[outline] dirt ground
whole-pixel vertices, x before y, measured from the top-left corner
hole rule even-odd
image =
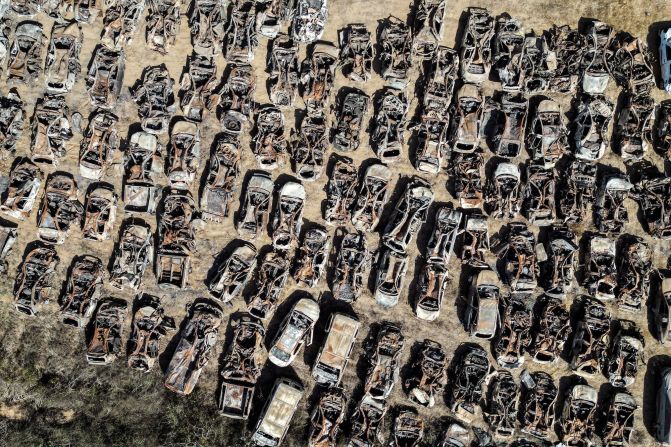
[[[315,397],[310,368],[324,337],[324,327],[331,312],[348,308],[329,299],[327,280],[322,280],[316,290],[300,290],[290,278],[281,303],[267,327],[268,343],[294,301],[308,293],[317,298],[322,295],[322,313],[312,345],[288,368],[278,368],[269,363],[264,367],[249,425],[219,417],[216,412],[220,360],[231,335],[227,317],[245,308],[241,298],[228,307],[217,345],[193,395],[180,399],[162,387],[162,371],[167,365],[179,334],[167,337],[159,368],[144,376],[127,368],[124,357],[110,367],[87,366],[83,333],[58,322],[56,299],[74,255],[95,254],[106,263],[112,252],[122,218],[118,216],[113,240],[101,243],[83,240],[77,228],[57,251],[61,260],[51,302],[37,318],[27,317],[13,310],[11,290],[13,278],[28,243],[36,239],[36,210],[19,226],[20,238],[9,258],[9,274],[0,280],[0,446],[38,445],[81,446],[93,445],[242,446],[277,376],[298,377],[307,391],[284,445],[306,446],[308,415]],[[448,176],[444,173],[427,178],[437,196],[428,221],[412,246],[410,264],[401,301],[394,309],[384,310],[376,305],[369,290],[352,307],[363,323],[343,384],[353,406],[361,395],[364,366],[361,359],[367,337],[382,320],[401,323],[406,339],[401,377],[389,401],[392,408],[410,403],[401,386],[417,343],[428,337],[439,342],[452,354],[461,343],[471,342],[458,317],[464,281],[458,260],[451,261],[452,282],[440,318],[428,324],[413,317],[417,260],[430,234],[437,205],[454,201],[447,188]],[[527,31],[541,32],[554,24],[568,24],[575,28],[582,19],[595,18],[647,40],[655,52],[657,31],[668,16],[667,0],[629,1],[478,1],[448,0],[443,44],[453,47],[463,26],[465,9],[470,6],[487,7],[494,16],[507,12],[520,21]],[[143,291],[164,296],[164,305],[178,322],[183,320],[186,305],[197,298],[208,296],[204,281],[216,258],[236,239],[232,215],[222,224],[208,223],[197,235],[197,249],[188,291],[168,292],[157,289],[153,272],[146,272]],[[130,101],[127,89],[139,79],[145,66],[165,64],[175,82],[174,94],[191,48],[187,18],[183,16],[177,44],[164,56],[146,49],[143,20],[126,54],[123,100],[114,110],[120,117],[119,133],[125,140],[130,126],[139,121],[136,106]],[[655,445],[651,434],[656,384],[660,366],[669,361],[664,348],[651,337],[646,313],[631,316],[611,307],[613,318],[634,319],[646,335],[646,360],[631,391],[639,404],[632,446]],[[337,43],[337,31],[349,23],[363,22],[374,35],[380,20],[391,14],[405,19],[410,11],[408,0],[369,1],[359,0],[335,0],[330,3],[329,19],[323,39]],[[304,228],[322,222],[321,210],[327,174],[317,182],[305,184],[308,196]],[[665,268],[670,246],[645,236],[636,215],[638,207],[630,200],[630,219],[625,232],[642,236],[655,247],[655,267]],[[79,176],[77,163],[80,134],[68,142],[68,153],[57,167],[42,167],[46,174],[62,169],[75,175],[82,195],[90,183]],[[261,105],[270,102],[265,86],[268,40],[262,37],[254,59],[257,81],[255,100]],[[427,421],[427,442],[431,443],[452,415],[443,401],[430,410],[418,408]],[[417,175],[407,156],[394,165],[393,194],[382,219],[384,223],[409,176]],[[549,368],[526,360],[525,368],[552,372],[562,394],[575,379],[564,360]],[[80,61],[85,72],[101,31],[101,16],[91,25],[84,25],[85,38]],[[69,109],[88,117],[91,109],[82,74],[68,100]],[[211,116],[201,125],[202,143],[201,171],[205,167],[212,141],[220,128],[215,116]],[[44,91],[42,76],[35,85],[17,87],[31,118],[35,101]],[[248,133],[243,137],[240,189],[247,174],[258,167],[250,150]],[[376,157],[362,134],[362,146],[352,156],[359,167]],[[381,77],[375,73],[370,83],[355,85],[372,96],[384,86]],[[17,157],[30,154],[30,131],[27,123],[17,149]],[[292,176],[290,165],[272,173],[277,188]],[[625,171],[621,159],[609,150],[601,163]],[[103,178],[121,192],[121,171],[113,169]],[[604,395],[610,385],[599,375],[587,381]],[[128,290],[120,292],[105,285],[105,294],[132,300],[134,294]],[[555,96],[563,105],[568,120],[571,115],[570,96]],[[41,13],[37,17],[49,36],[53,20]],[[267,234],[254,244],[264,254],[271,241]],[[338,72],[334,94],[342,86],[355,86]],[[285,111],[287,137],[294,126],[294,114]],[[11,164],[12,159],[0,161],[0,172],[4,181]],[[411,117],[418,102],[412,84],[407,93],[412,102]],[[608,96],[616,103],[619,92],[612,81]],[[498,87],[492,82],[484,84],[484,94],[491,95]],[[216,60],[220,76],[227,65],[220,55]],[[377,247],[378,233],[369,235],[369,246]],[[651,153],[649,158],[661,169],[662,159]],[[490,219],[492,236],[502,224]],[[383,434],[387,439],[391,420],[388,415]],[[653,92],[657,101],[664,99],[662,90]],[[124,337],[131,331],[129,314]],[[241,203],[237,197],[233,203],[235,211]],[[591,227],[576,228],[580,235]],[[157,227],[153,215],[146,220]],[[6,93],[4,78],[0,90]],[[165,176],[157,182],[166,185]],[[197,198],[197,185],[191,190]],[[570,307],[573,297],[565,299]],[[297,98],[297,110],[303,105]],[[301,61],[306,48],[301,47]]]

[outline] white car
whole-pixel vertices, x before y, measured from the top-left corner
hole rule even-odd
[[[667,93],[671,93],[671,28],[667,28],[667,29],[660,31],[660,58],[659,56],[662,79],[664,88]]]
[[[313,329],[319,317],[320,311],[318,303],[313,298],[302,298],[294,304],[293,308],[285,318],[268,354],[269,360],[276,365],[282,367],[288,366],[293,361],[304,344],[310,345],[312,341]]]
[[[282,443],[294,414],[303,395],[303,388],[300,384],[285,378],[280,378],[276,382],[269,398],[263,410],[258,422],[252,438],[253,443],[258,446],[277,447]]]

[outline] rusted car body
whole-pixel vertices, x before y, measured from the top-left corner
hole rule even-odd
[[[240,149],[240,133],[242,129],[242,120],[235,120],[229,128],[219,135],[215,142],[206,171],[205,184],[202,190],[200,201],[201,210],[203,219],[216,222],[222,222],[229,214],[234,193],[238,190],[237,184],[240,171],[239,165],[241,156]]]
[[[305,344],[308,346],[312,344],[313,334],[314,327],[319,319],[320,311],[318,303],[310,297],[306,297],[297,301],[282,322],[273,341],[270,346],[268,354],[268,360],[278,366],[283,367],[290,365],[296,357]]]
[[[395,324],[388,322],[383,322],[378,331],[374,346],[365,351],[368,365],[364,390],[367,398],[373,401],[384,404],[384,400],[389,396],[398,379],[400,367],[400,355],[405,344],[405,340],[400,327]]]
[[[559,103],[550,99],[544,99],[535,107],[527,136],[527,143],[532,157],[537,160],[542,160],[546,168],[554,167],[555,163],[565,154],[569,153],[568,131],[563,121],[563,112]]]
[[[451,161],[453,178],[455,193],[458,199],[461,207],[468,209],[480,208],[484,201],[483,187],[484,167],[484,158],[480,151],[469,153],[455,153]]]
[[[327,232],[322,228],[311,228],[305,232],[305,235],[295,262],[295,267],[293,272],[293,276],[298,286],[311,288],[316,287],[320,280],[325,274],[330,244],[330,238]]]
[[[620,149],[620,154],[625,162],[637,162],[642,160],[652,143],[653,133],[653,125],[656,113],[656,108],[655,103],[652,97],[648,95],[641,95],[635,96],[630,94],[626,96],[625,104],[621,111],[614,131],[616,135],[616,146]]]
[[[392,435],[390,441],[389,446],[394,447],[418,447],[424,436],[424,420],[417,414],[416,410],[408,407],[401,409],[395,417],[392,429]]]
[[[671,181],[668,177],[660,176],[661,177],[645,179],[638,183],[632,191],[633,195],[638,201],[642,214],[644,226],[648,232],[654,237],[661,239],[671,239]]]
[[[158,66],[150,66],[143,70],[142,78],[137,87],[132,91],[132,98],[138,107],[138,115],[141,120],[142,129],[146,132],[159,135],[167,132],[171,120],[175,112],[173,89],[174,81],[171,77],[167,69],[163,64]]]
[[[42,52],[45,38],[41,24],[31,21],[25,21],[17,24],[14,33],[14,38],[8,52],[7,67],[7,78],[8,82],[15,82],[28,84],[32,84],[40,75],[42,71]]]
[[[219,93],[220,98],[219,105],[220,114],[222,121],[227,112],[239,112],[245,117],[249,119],[251,115],[254,105],[254,96],[256,89],[256,79],[253,67],[245,62],[238,64],[233,64],[226,81]]]
[[[425,79],[426,84],[422,100],[422,113],[425,118],[434,118],[447,124],[450,116],[450,110],[458,77],[459,57],[455,50],[444,46],[439,46],[436,49]]]
[[[345,421],[347,406],[347,399],[342,388],[332,387],[321,393],[319,400],[315,406],[310,416],[310,424],[308,447],[336,447],[337,438],[340,431],[341,425]]]
[[[208,56],[213,56],[221,53],[226,32],[227,5],[222,0],[195,0],[188,19],[191,33],[191,42],[196,52]]]
[[[433,321],[439,317],[445,297],[447,288],[451,280],[446,264],[442,261],[435,262],[429,261],[424,265],[418,285],[419,295],[415,303],[415,316],[421,320]]]
[[[582,318],[579,320],[573,336],[573,342],[571,352],[571,369],[582,375],[592,376],[600,372],[603,367],[607,357],[607,351],[610,344],[609,338],[611,319],[609,312],[601,302],[594,298],[584,297]]]
[[[205,301],[200,301],[191,305],[188,311],[188,320],[181,332],[179,341],[166,371],[164,384],[166,388],[180,395],[189,395],[196,385],[203,369],[208,363],[212,348],[216,345],[218,330],[223,317],[223,310],[213,302]]]
[[[168,146],[167,175],[172,187],[180,189],[187,189],[194,182],[200,163],[201,148],[200,147],[200,131],[195,123],[184,121],[178,121],[173,126],[170,132],[170,142]]]
[[[256,116],[256,133],[253,138],[252,145],[253,152],[260,167],[263,169],[273,170],[283,166],[286,162],[288,147],[288,143],[284,135],[285,122],[283,112],[278,108],[271,105],[266,105],[261,107]]]
[[[671,101],[667,100],[661,102],[658,106],[658,115],[655,124],[655,135],[656,139],[655,149],[667,159],[671,159]]]
[[[451,150],[458,152],[474,152],[480,147],[480,143],[482,136],[482,132],[484,109],[484,102],[480,88],[476,85],[472,84],[463,84],[458,91],[456,101],[452,115],[450,146]]]
[[[277,205],[272,225],[272,235],[273,247],[277,249],[289,249],[297,245],[303,222],[303,212],[306,200],[307,199],[305,189],[300,183],[292,182],[288,182],[283,185],[278,194]]]
[[[300,122],[300,128],[296,130],[292,130],[291,141],[291,145],[292,159],[294,170],[299,178],[305,181],[315,181],[320,178],[324,170],[324,161],[329,139],[329,132],[326,121],[323,116],[307,116]]]
[[[301,69],[302,98],[307,108],[308,114],[321,114],[329,104],[330,93],[334,83],[335,77],[335,71],[338,61],[338,50],[334,46],[329,44],[317,43],[312,50],[311,54],[302,62]]]
[[[549,239],[546,244],[546,251],[547,260],[541,270],[546,279],[546,289],[545,294],[551,297],[558,298],[564,298],[574,287],[575,277],[575,273],[577,269],[577,255],[579,248],[577,243],[575,234],[566,225],[552,226]]]
[[[134,290],[139,290],[144,273],[147,267],[153,259],[153,235],[150,227],[146,223],[139,221],[130,221],[133,223],[126,223],[122,229],[119,241],[114,252],[114,259],[110,274],[110,284],[115,287],[121,289],[127,286]]]
[[[36,201],[39,189],[43,180],[43,173],[38,167],[28,160],[24,158],[15,161],[10,173],[7,189],[3,192],[1,210],[4,214],[18,220],[23,220],[30,215]]]
[[[15,306],[18,311],[31,316],[37,315],[41,309],[43,304],[49,300],[54,276],[56,275],[56,268],[60,260],[55,250],[48,246],[39,245],[32,248],[27,248],[22,264],[18,268],[13,291]]]
[[[536,287],[539,269],[536,257],[536,239],[534,235],[523,222],[511,222],[508,227],[508,232],[499,245],[496,250],[499,257],[504,263],[504,273],[506,281],[513,293],[526,294],[532,293]]]
[[[182,75],[180,81],[179,90],[180,106],[186,119],[197,122],[200,122],[214,110],[218,104],[219,100],[219,96],[216,90],[219,83],[219,79],[217,79],[217,68],[213,58],[198,54],[194,54],[188,57],[187,65],[187,69]]]
[[[517,216],[521,210],[522,202],[522,192],[523,188],[520,170],[516,164],[504,162],[500,162],[497,166],[491,179],[487,184],[485,191],[485,204],[490,215],[499,219],[511,219]]]
[[[163,55],[167,54],[174,44],[179,30],[181,19],[180,14],[181,4],[181,0],[147,0],[147,7],[146,32],[145,39],[150,49]]]
[[[154,214],[160,194],[155,184],[153,173],[162,171],[162,164],[159,151],[160,147],[156,136],[145,132],[136,132],[131,135],[125,156],[125,172],[123,190],[124,207],[126,212],[146,213]]]
[[[118,197],[114,190],[113,186],[109,184],[99,183],[91,187],[88,192],[86,198],[84,212],[84,220],[82,228],[82,233],[86,239],[101,241],[108,240],[116,219]]]
[[[69,173],[55,173],[48,178],[45,187],[42,203],[37,219],[38,235],[43,241],[54,244],[63,244],[70,232],[73,225],[79,225],[85,210],[79,200],[79,193],[74,179]]]
[[[18,230],[16,226],[0,223],[0,273],[7,274],[9,270],[7,260],[7,258],[11,251],[18,237]]]
[[[101,42],[108,48],[116,50],[121,50],[130,46],[137,27],[143,14],[145,6],[145,2],[138,2],[131,0],[111,0],[106,3],[105,13],[103,19],[103,30],[101,38]]]
[[[272,103],[278,107],[290,107],[294,104],[294,100],[297,93],[299,80],[298,47],[287,35],[279,34],[273,41],[272,49],[269,58],[268,68],[270,72],[269,79],[269,96]]]
[[[609,100],[604,97],[599,95],[595,96],[584,95],[578,105],[577,112],[572,124],[573,130],[573,144],[575,147],[575,156],[579,159],[589,161],[598,161],[603,157],[610,141],[609,139],[611,124],[614,112],[614,106]]]
[[[499,310],[502,285],[495,271],[489,270],[481,270],[472,276],[468,294],[468,305],[465,317],[465,325],[471,336],[484,339],[489,339],[494,337],[498,331],[500,317]]]
[[[625,32],[619,32],[611,42],[611,48],[613,52],[612,58],[609,62],[609,71],[611,75],[619,85],[636,95],[645,95],[649,94],[656,84],[653,70],[651,66],[651,56],[644,41]]]
[[[585,384],[579,384],[572,387],[565,398],[559,425],[561,436],[565,444],[569,446],[586,447],[592,445],[590,438],[594,431],[597,405],[597,390],[590,386]]]
[[[64,96],[48,94],[37,100],[31,126],[31,157],[32,161],[57,165],[66,154],[65,143],[73,137],[69,119],[70,111],[66,103]]]
[[[512,369],[521,367],[524,362],[524,352],[530,348],[533,341],[531,333],[532,325],[532,312],[530,308],[523,299],[516,297],[512,297],[504,301],[500,319],[500,327],[494,343],[494,350],[497,362],[501,366],[505,368]]]
[[[609,61],[613,55],[611,44],[615,34],[615,29],[604,23],[593,19],[587,26],[584,43],[585,50],[582,56],[581,67],[583,71],[582,78],[582,90],[589,94],[603,94],[607,88],[610,77],[609,68]]]
[[[257,251],[253,244],[245,243],[234,250],[218,267],[217,272],[208,285],[209,293],[216,299],[226,303],[241,295],[244,289],[251,279],[252,275],[257,263],[256,257]]]
[[[351,217],[352,223],[357,230],[362,231],[372,231],[377,227],[383,207],[386,203],[388,199],[388,192],[392,174],[390,169],[381,164],[373,164],[367,168],[362,182],[359,189],[358,196],[352,210]]]
[[[511,373],[505,370],[499,370],[494,376],[489,389],[487,404],[484,413],[485,419],[492,431],[496,434],[503,437],[509,437],[514,434],[518,417],[519,405],[519,387],[516,383]]]
[[[494,36],[495,26],[494,20],[486,9],[472,7],[468,9],[469,16],[462,39],[460,60],[461,64],[461,77],[465,82],[480,83],[487,80],[492,66],[492,58],[491,41]]]
[[[360,146],[360,135],[363,124],[363,119],[369,107],[370,99],[365,93],[357,89],[353,89],[346,94],[342,101],[338,110],[337,121],[333,137],[333,145],[337,150],[344,151],[354,151]]]
[[[268,222],[271,205],[273,189],[273,182],[268,174],[262,172],[253,174],[247,185],[244,198],[241,205],[236,223],[236,228],[239,234],[244,238],[253,240],[266,230]]]
[[[17,91],[11,90],[5,95],[0,97],[0,159],[4,159],[13,154],[16,149],[16,144],[23,131],[25,115],[24,109],[25,105]]]
[[[378,157],[384,163],[392,163],[399,160],[403,151],[405,122],[409,104],[403,92],[396,93],[389,89],[384,92],[379,101],[374,119],[372,132],[370,138],[371,143]]]
[[[619,320],[608,355],[604,362],[604,369],[609,381],[614,387],[621,388],[627,387],[634,384],[638,371],[640,365],[644,363],[644,348],[645,344],[643,335],[634,322],[626,320]]]
[[[555,406],[558,394],[558,389],[550,375],[545,372],[537,371],[526,375],[526,380],[522,377],[523,389],[520,401],[522,403],[520,424],[522,432],[544,440],[549,438],[552,433],[555,420]]]
[[[421,59],[430,59],[433,55],[443,38],[444,24],[444,19],[446,4],[445,0],[420,0],[417,4],[414,14],[413,25],[413,35],[412,48],[413,54]]]
[[[472,421],[476,417],[480,411],[479,403],[482,397],[485,379],[489,375],[491,367],[485,350],[477,345],[467,345],[457,349],[458,353],[457,359],[454,363],[452,375],[451,392],[449,397],[450,409],[454,412],[458,418],[468,422]]]
[[[155,268],[157,283],[161,288],[170,288],[183,289],[187,286],[189,274],[191,270],[191,255],[195,249],[195,231],[193,225],[194,213],[196,209],[195,201],[188,190],[171,189],[165,197],[163,203],[163,211],[159,219],[158,228],[157,252]]]
[[[325,28],[328,15],[328,7],[327,0],[296,0],[296,8],[293,17],[291,28],[293,38],[299,42],[307,44],[315,42],[321,38]]]
[[[555,363],[560,357],[563,351],[571,329],[570,324],[569,313],[560,300],[555,298],[549,298],[543,304],[536,323],[534,333],[534,340],[532,344],[531,352],[534,361],[543,364],[548,364]]]
[[[397,252],[405,253],[412,240],[418,233],[422,224],[427,220],[429,208],[433,201],[434,195],[429,183],[419,178],[414,178],[407,185],[403,195],[396,204],[383,233],[382,240],[385,246]]]
[[[466,219],[463,231],[461,254],[462,263],[475,267],[487,267],[486,258],[486,254],[490,248],[490,243],[487,219],[481,214],[476,213],[468,216]]]
[[[70,22],[56,23],[52,29],[52,33],[47,52],[45,67],[46,83],[47,91],[51,93],[65,93],[71,91],[80,72],[81,68],[79,61],[80,52],[83,41],[83,36],[81,25],[75,21]]]
[[[132,368],[147,373],[151,371],[159,355],[160,345],[160,339],[176,329],[176,325],[174,319],[165,314],[165,310],[161,304],[160,299],[154,296],[144,294],[137,297],[137,308],[135,311],[131,328],[131,334],[128,343],[129,347],[128,365]]]
[[[605,178],[601,186],[598,190],[596,200],[594,205],[595,209],[595,223],[599,231],[609,234],[620,234],[624,228],[624,225],[628,222],[629,216],[625,201],[630,195],[633,186],[624,175],[614,175]]]
[[[584,277],[584,282],[590,292],[597,298],[603,300],[611,300],[615,298],[615,290],[617,286],[616,253],[616,244],[615,240],[603,237],[596,236],[590,239],[589,249],[586,255],[586,262],[587,268]]]
[[[128,305],[125,300],[116,298],[106,298],[101,301],[96,311],[92,329],[87,342],[86,358],[88,363],[92,365],[107,365],[112,363],[122,355],[122,344],[124,324],[128,309]]]
[[[341,226],[350,221],[352,208],[357,198],[357,173],[352,159],[345,157],[337,157],[333,169],[326,187],[326,206],[324,212],[324,219],[327,224],[335,226]]]
[[[525,48],[525,35],[519,21],[511,17],[507,13],[496,19],[496,33],[494,36],[494,43],[492,55],[492,64],[497,73],[503,89],[507,91],[518,91],[522,89],[524,82],[523,51]]]
[[[528,100],[521,94],[517,94],[503,93],[500,99],[501,103],[495,106],[494,120],[495,122],[493,132],[491,139],[495,147],[495,153],[501,157],[512,158],[517,157],[521,152],[525,144],[525,137],[529,104]]]
[[[525,200],[527,216],[531,223],[540,226],[552,225],[556,219],[556,207],[555,203],[556,185],[556,179],[557,175],[554,169],[547,169],[541,164],[531,162],[527,167],[527,180],[525,192]]]
[[[559,197],[559,211],[565,223],[577,223],[583,220],[586,214],[587,208],[593,204],[596,196],[596,183],[597,167],[595,164],[579,160],[573,161],[568,169],[563,181],[562,193]]]
[[[414,165],[417,170],[423,173],[430,174],[438,174],[443,167],[445,167],[448,151],[448,134],[449,128],[448,123],[424,117],[416,132],[416,136],[418,144],[415,159]]]
[[[374,399],[368,395],[365,395],[357,406],[354,413],[351,417],[351,436],[347,446],[350,447],[371,447],[377,444],[381,443],[380,434],[380,430],[384,420],[387,411],[387,407],[384,402]]]
[[[412,43],[411,30],[405,22],[391,15],[387,20],[380,36],[381,46],[381,50],[378,56],[381,64],[380,72],[383,78],[391,87],[399,89],[404,89],[409,82],[408,73],[411,67]]]
[[[437,438],[435,447],[461,447],[469,445],[469,443],[473,442],[473,437],[469,429],[456,422],[452,422],[444,432]],[[529,447],[528,445],[523,447]]]
[[[85,131],[80,145],[79,158],[79,170],[81,175],[87,179],[98,180],[107,172],[120,145],[120,140],[118,136],[117,129],[118,117],[110,112],[104,111],[99,111],[91,118]]]
[[[280,296],[283,291],[289,275],[290,263],[284,253],[274,251],[267,254],[259,268],[255,291],[250,300],[248,306],[249,313],[255,317],[264,320],[270,317],[274,312],[277,306]]]
[[[348,364],[351,354],[360,326],[360,322],[355,318],[342,313],[333,313],[326,328],[326,338],[323,345],[318,354],[312,369],[312,375],[317,383],[331,387],[336,386],[340,383]]]
[[[378,265],[375,286],[375,301],[386,309],[397,305],[402,291],[403,291],[409,262],[409,258],[407,254],[403,252],[399,252],[389,249],[385,249],[382,254]]]
[[[287,24],[293,17],[295,12],[295,2],[292,0],[265,0],[257,4],[258,11],[257,14],[257,27],[258,31],[261,35],[270,39],[274,39],[279,34],[280,28]]]
[[[357,300],[364,288],[364,278],[366,271],[370,268],[371,260],[371,256],[367,246],[365,235],[363,232],[345,233],[341,240],[338,248],[331,289],[335,299],[351,303]]]
[[[428,408],[432,408],[435,404],[436,398],[442,396],[444,389],[447,384],[447,353],[440,344],[431,340],[424,340],[420,354],[413,364],[413,374],[405,381],[405,387],[409,395],[410,400]]]
[[[256,9],[255,2],[245,1],[232,4],[228,18],[228,26],[224,35],[224,50],[226,59],[235,63],[248,63],[252,61],[254,57],[254,51],[258,44],[258,39],[256,33]]]
[[[92,106],[101,108],[110,109],[116,105],[122,86],[125,68],[125,57],[124,52],[111,49],[104,46],[99,46],[95,51],[87,74],[86,85]]]
[[[452,255],[455,251],[455,242],[460,229],[463,213],[448,206],[443,206],[436,211],[434,229],[428,242],[426,249],[426,257],[429,262],[442,262],[446,264],[450,261]]]
[[[622,252],[620,254],[618,270],[618,286],[616,300],[620,309],[632,312],[636,312],[640,311],[643,304],[647,302],[650,294],[650,288],[651,274],[653,270],[653,252],[650,246],[640,238],[635,238],[624,245]]]
[[[628,392],[614,392],[610,399],[605,411],[605,422],[602,427],[601,434],[604,444],[608,447],[624,447],[628,446],[634,433],[635,413],[638,407],[634,398]]]
[[[59,300],[62,323],[78,327],[85,327],[88,323],[98,303],[102,289],[103,283],[103,266],[102,262],[99,258],[89,255],[84,255],[73,260],[70,274],[66,282],[66,287],[64,295]]]
[[[248,418],[251,410],[253,397],[257,381],[260,376],[264,358],[263,339],[265,335],[265,329],[262,323],[247,315],[243,315],[236,320],[232,320],[231,325],[234,331],[232,340],[225,355],[221,372],[222,382],[218,404],[220,414],[227,417],[244,420]]]
[[[344,75],[353,81],[360,82],[366,82],[370,80],[372,73],[372,65],[374,52],[370,33],[363,24],[351,24],[339,33],[340,59]]]

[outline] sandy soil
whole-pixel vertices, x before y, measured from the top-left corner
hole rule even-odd
[[[578,1],[554,2],[546,0],[509,1],[475,1],[449,0],[447,5],[444,44],[452,47],[464,21],[464,10],[469,6],[488,7],[494,16],[506,12],[520,20],[527,31],[540,32],[554,24],[568,24],[574,27],[584,18],[597,18],[655,44],[658,23],[666,18],[668,4],[665,0],[633,1]],[[375,305],[371,292],[367,292],[352,308],[364,324],[343,382],[353,405],[361,395],[363,342],[377,322],[389,320],[401,323],[407,343],[400,363],[407,365],[416,344],[426,338],[438,341],[451,353],[462,343],[471,341],[457,318],[461,277],[458,259],[450,265],[453,278],[440,319],[430,324],[414,319],[411,304],[414,300],[415,267],[422,265],[415,261],[427,240],[432,224],[432,216],[412,246],[412,259],[406,280],[406,291],[397,307],[385,310]],[[216,257],[236,236],[231,215],[223,224],[208,224],[197,234],[197,254],[194,258],[189,290],[165,293],[156,287],[153,271],[145,275],[144,288],[146,292],[162,295],[169,312],[179,323],[185,314],[185,306],[197,297],[207,296],[204,280]],[[143,21],[126,53],[123,102],[114,109],[121,118],[119,133],[125,138],[129,127],[139,121],[136,107],[129,99],[127,88],[136,83],[145,66],[165,64],[175,81],[175,92],[191,46],[187,21],[183,16],[177,44],[165,57],[145,49]],[[330,312],[347,307],[332,302],[326,292],[322,306],[323,313],[312,345],[289,368],[276,368],[269,363],[264,370],[252,417],[253,422],[275,378],[280,375],[298,377],[306,385],[306,397],[290,431],[287,445],[305,445],[307,417],[314,397],[310,368],[324,337],[323,330]],[[666,360],[665,349],[651,337],[645,314],[633,315],[623,313],[612,307],[612,317],[635,320],[645,333],[647,365],[643,366],[631,390],[641,407],[638,412],[633,446],[647,446],[654,442],[650,434],[655,379],[660,363]],[[337,42],[337,31],[349,23],[363,22],[374,35],[379,20],[391,14],[405,19],[409,12],[407,0],[382,2],[355,0],[336,0],[331,2],[329,20],[323,39]],[[94,253],[106,262],[113,250],[114,240],[98,243],[82,240],[80,230],[74,230],[64,245],[57,248],[61,261],[54,289],[54,299],[74,255]],[[216,405],[219,359],[231,333],[222,326],[220,339],[195,393],[186,399],[197,399],[200,405],[211,409]],[[300,290],[290,279],[281,304],[268,326],[268,342],[273,337],[280,322],[295,299],[309,292],[316,298],[329,289],[324,279],[316,290]],[[324,188],[327,178],[325,174],[318,182],[305,184],[309,198],[304,217],[307,225],[321,222],[321,203],[325,198]],[[9,259],[10,276],[16,271],[27,243],[36,239],[35,209],[30,218],[19,224],[20,239]],[[77,160],[81,135],[76,135],[68,144],[68,154],[57,167],[43,167],[46,173],[65,170],[75,174],[82,195],[90,183],[78,175]],[[655,247],[655,266],[665,268],[670,246],[645,236],[636,217],[637,206],[631,201],[627,233],[640,234]],[[269,103],[265,84],[268,41],[262,37],[254,59],[257,79],[256,101],[260,104]],[[84,367],[83,334],[69,329],[67,339],[60,340],[67,355],[62,361],[78,361]],[[85,40],[81,53],[81,64],[86,69],[101,31],[101,18],[84,28]],[[78,111],[86,118],[91,110],[82,75],[67,100],[72,111]],[[568,366],[563,360],[550,368],[533,363],[528,358],[524,366],[532,370],[550,370],[563,392],[572,380]],[[201,126],[203,151],[200,170],[205,167],[211,143],[220,128],[216,119],[211,117]],[[446,187],[447,175],[443,173],[427,179],[432,185],[437,198],[430,215],[439,203],[454,202]],[[34,86],[19,86],[18,90],[27,105],[26,113],[31,118],[35,101],[44,91],[41,77]],[[258,168],[249,147],[249,134],[243,138],[240,188],[246,171]],[[394,165],[394,183],[405,185],[404,176],[417,175],[407,158]],[[439,402],[433,410],[418,409],[422,415],[432,420],[451,416],[444,402]],[[366,136],[362,136],[362,146],[352,156],[359,165],[374,157]],[[54,300],[37,319],[40,325],[58,326]],[[376,73],[370,82],[356,86],[371,96],[384,86],[382,79]],[[391,407],[410,404],[399,382],[390,400]],[[10,289],[13,279],[5,277],[0,301],[3,307],[12,307]],[[17,155],[29,155],[30,132],[27,124],[19,143]],[[292,175],[289,165],[282,170],[272,172],[277,188]],[[601,163],[625,170],[621,159],[610,151]],[[121,174],[113,170],[104,178],[121,191]],[[587,380],[591,385],[603,391],[607,388],[605,377],[598,376]],[[132,300],[133,292],[119,292],[106,286],[106,294]],[[28,330],[37,321],[17,314],[16,319]],[[244,308],[243,300],[237,300],[226,312],[226,317]],[[38,18],[49,35],[53,21],[41,13]],[[341,87],[355,85],[338,73],[335,92]],[[255,244],[263,253],[271,241],[267,234]],[[402,189],[397,187],[385,212],[387,217]],[[286,112],[287,136],[294,125],[294,115]],[[0,161],[0,173],[7,175],[12,160]],[[429,440],[440,430],[440,424],[428,424]],[[565,112],[570,113],[570,97],[557,96],[564,106]],[[497,89],[496,83],[486,83],[483,91],[489,95]],[[609,96],[615,103],[619,93],[612,81]],[[224,70],[226,61],[220,55],[216,60],[220,75]],[[174,340],[161,360],[161,366],[166,367]],[[155,386],[161,387],[161,373],[154,370]],[[413,110],[417,103],[413,90],[408,88]],[[111,369],[126,368],[124,359],[120,359]],[[379,234],[369,236],[370,245],[376,247]],[[654,163],[661,168],[663,160],[650,153]],[[491,234],[495,234],[501,223],[492,221]],[[657,100],[663,99],[663,92],[657,89],[654,94]],[[116,239],[121,219],[117,219],[114,234]],[[155,229],[155,217],[148,219]],[[305,55],[305,48],[301,48],[301,61]],[[236,197],[234,210],[241,204]],[[586,226],[578,232],[588,231],[591,227]],[[297,98],[297,110],[303,103]],[[196,185],[191,192],[197,197]],[[129,333],[130,321],[128,317],[126,324]],[[158,183],[166,184],[164,176]],[[167,134],[161,141],[167,143]]]

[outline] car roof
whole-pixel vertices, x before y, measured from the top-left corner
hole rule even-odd
[[[293,415],[296,407],[302,397],[303,391],[284,381],[279,381],[276,386],[274,392],[270,399],[269,404],[257,431],[262,432],[276,438],[281,438]]]

